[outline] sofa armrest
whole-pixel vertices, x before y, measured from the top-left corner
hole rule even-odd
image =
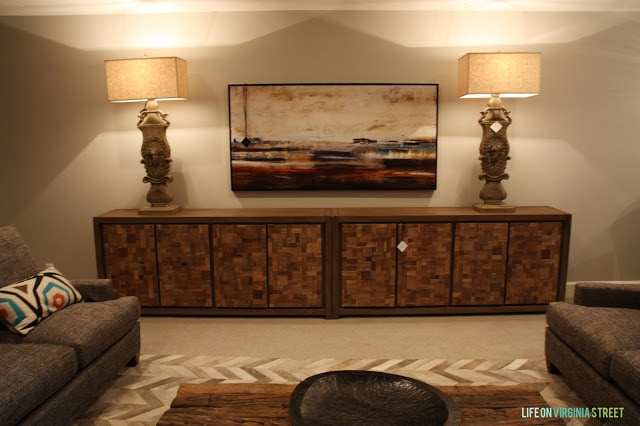
[[[593,282],[584,282],[575,284],[574,304],[586,306],[609,307],[629,308],[640,309],[640,284],[624,284]]]
[[[115,299],[112,283],[110,279],[72,279],[70,281],[75,288],[80,292],[86,301],[103,301]]]

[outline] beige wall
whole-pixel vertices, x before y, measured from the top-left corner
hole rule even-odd
[[[543,53],[542,93],[535,98],[505,101],[514,121],[509,130],[512,160],[508,163],[507,200],[514,205],[550,205],[573,213],[569,281],[640,279],[640,167],[639,123],[640,119],[640,14],[575,13],[332,12],[312,13],[206,13],[208,14],[69,17],[0,17],[1,93],[0,223],[16,223],[42,261],[53,262],[70,277],[96,276],[92,217],[113,208],[136,208],[144,204],[143,166],[139,164],[140,133],[135,126],[140,105],[107,103],[102,60],[144,56],[180,56],[188,61],[191,95],[188,101],[161,104],[172,124],[167,134],[172,148],[174,182],[171,186],[177,201],[188,208],[394,206],[467,206],[476,201],[481,186],[477,156],[480,128],[477,122],[484,100],[457,100],[457,58],[471,51],[539,51]],[[402,192],[340,192],[232,193],[229,182],[227,85],[233,83],[317,83],[321,82],[438,83],[440,88],[438,189],[434,191]]]

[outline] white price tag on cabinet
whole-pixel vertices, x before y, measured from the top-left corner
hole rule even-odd
[[[401,252],[403,252],[408,248],[408,244],[406,242],[402,241],[397,245],[397,249]]]

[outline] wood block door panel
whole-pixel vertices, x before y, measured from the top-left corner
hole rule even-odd
[[[505,222],[495,223],[489,222],[487,223],[456,223],[455,232],[452,304],[460,306],[483,305],[504,305],[507,251],[509,224]]]
[[[212,226],[214,284],[215,300],[215,306],[222,308],[267,308],[268,299],[267,284],[267,247],[266,224],[217,224]]]
[[[195,307],[212,307],[212,283],[210,257],[209,225],[203,224],[158,224],[156,227],[160,296],[161,307],[178,307],[182,306]]]
[[[507,271],[506,304],[545,304],[557,300],[557,294],[562,246],[562,222],[524,222],[510,224],[509,252],[509,259]]]
[[[397,225],[392,223],[371,223],[359,224],[343,223],[341,227],[341,303],[342,307],[394,307],[396,303],[395,291],[396,255],[396,241]]]
[[[449,304],[450,294],[451,264],[452,234],[452,223],[404,223],[399,225],[399,239],[407,244],[406,250],[398,252],[397,295],[397,307],[422,306],[445,306]]]
[[[322,307],[324,303],[323,298],[323,290],[324,274],[323,261],[324,257],[323,250],[323,226],[319,224],[268,224],[268,251],[269,307],[279,308],[292,307]]]
[[[156,258],[155,233],[153,224],[103,224],[101,228],[104,264],[105,268],[105,277],[112,280],[115,296],[119,297],[129,295],[138,297],[141,306],[158,306],[160,302],[158,287],[158,282]]]

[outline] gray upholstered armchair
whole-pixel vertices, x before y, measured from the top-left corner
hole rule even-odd
[[[640,284],[589,283],[576,283],[574,303],[558,302],[551,303],[547,312],[547,325],[545,344],[548,371],[561,374],[564,380],[588,407],[621,408],[622,418],[616,419],[613,424],[640,425]]]

